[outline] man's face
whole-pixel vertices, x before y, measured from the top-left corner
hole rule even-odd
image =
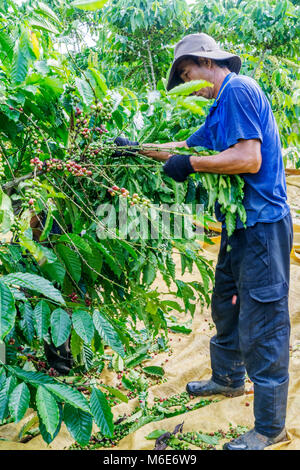
[[[177,67],[177,71],[180,77],[184,82],[188,82],[194,80],[206,80],[212,82],[213,75],[212,72],[212,67],[210,66],[211,62],[204,60],[200,58],[199,65],[192,60],[188,58],[181,60]],[[209,99],[213,98],[213,93],[214,87],[205,87],[198,91],[193,93],[194,94]]]

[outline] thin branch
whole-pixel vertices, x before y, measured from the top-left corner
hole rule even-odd
[[[147,41],[147,49],[149,58],[149,62],[150,66],[153,84],[153,88],[155,91],[156,87],[156,82],[154,70],[152,56],[151,52],[150,47],[149,41]]]

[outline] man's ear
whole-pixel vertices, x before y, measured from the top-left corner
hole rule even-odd
[[[199,57],[198,60],[198,65],[201,66],[205,66],[209,68],[212,68],[213,62],[211,59]]]
[[[212,68],[213,64],[213,61],[211,59],[207,58],[205,59],[203,60],[205,60],[205,64],[208,68]]]

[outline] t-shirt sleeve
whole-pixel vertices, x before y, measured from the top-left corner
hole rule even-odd
[[[226,146],[227,148],[237,143],[239,139],[259,139],[262,143],[263,139],[261,121],[259,113],[259,104],[251,94],[250,92],[241,87],[233,87],[228,92],[226,99],[227,103],[226,110],[224,114],[224,127]]]
[[[208,135],[206,123],[204,123],[199,129],[186,140],[186,144],[190,147],[201,147],[212,148],[212,144],[210,140],[209,133]]]

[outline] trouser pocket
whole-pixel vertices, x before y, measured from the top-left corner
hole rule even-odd
[[[270,378],[282,377],[282,380],[287,377],[288,372],[289,352],[289,343],[290,325],[288,309],[288,284],[285,282],[257,288],[253,288],[241,294],[240,324],[239,322],[240,345],[248,374],[253,381],[257,380],[261,382]]]
[[[275,284],[257,288],[253,288],[249,290],[249,303],[250,327],[249,331],[250,335],[250,340],[254,341],[262,337],[266,339],[270,337],[277,332],[279,332],[283,329],[289,328],[288,299],[288,284],[285,282]]]

